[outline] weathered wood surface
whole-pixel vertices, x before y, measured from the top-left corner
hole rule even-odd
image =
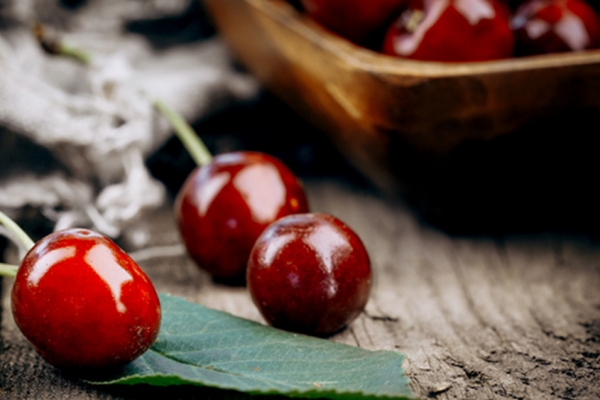
[[[449,204],[440,219],[461,230],[470,229],[471,235],[455,236],[425,221],[422,214],[402,201],[382,194],[355,176],[328,142],[279,102],[268,96],[255,103],[221,113],[196,126],[213,153],[242,149],[264,150],[281,158],[303,177],[313,211],[332,213],[348,223],[362,237],[370,253],[375,276],[372,295],[365,312],[350,327],[331,339],[365,348],[403,351],[409,357],[405,365],[415,393],[422,398],[451,399],[600,399],[600,245],[597,182],[597,134],[578,118],[549,123],[526,139],[522,132],[500,142],[473,144],[436,170],[427,160],[403,159],[408,176],[430,167],[422,176],[437,176],[429,197],[417,193],[418,206],[435,210],[435,198],[447,197]],[[152,395],[167,399],[249,398],[238,393],[194,388],[94,388],[69,378],[40,359],[15,326],[10,309],[11,278],[1,279],[0,373],[0,400],[56,399],[145,399]],[[250,319],[262,321],[244,288],[216,284],[192,264],[181,248],[170,204],[128,230],[119,243],[132,253],[160,290]],[[174,138],[149,163],[154,174],[175,192],[194,164]],[[150,242],[141,250],[132,247],[140,236],[149,235]],[[38,234],[45,229],[27,220],[26,231]],[[30,164],[43,158],[15,154]],[[18,145],[15,152],[29,147]]]
[[[400,350],[409,356],[405,366],[415,392],[422,398],[455,399],[515,398],[538,399],[600,399],[600,241],[588,235],[537,234],[521,235],[454,237],[423,223],[402,203],[384,197],[376,192],[336,178],[306,178],[305,183],[313,210],[335,214],[356,230],[363,239],[371,255],[375,276],[372,296],[365,311],[350,327],[331,339],[370,349]],[[10,312],[9,294],[12,280],[5,277],[2,282],[2,306],[0,368],[0,398],[5,399],[142,399],[152,393],[164,398],[236,398],[237,393],[185,388],[165,389],[133,388],[97,389],[70,379],[42,361],[18,332]],[[146,229],[151,233],[153,251],[138,251],[133,253],[159,290],[257,321],[261,319],[244,288],[215,284],[191,263],[185,254],[178,254],[179,237],[175,229],[171,208],[166,207],[148,218],[143,225],[132,229],[129,234]]]

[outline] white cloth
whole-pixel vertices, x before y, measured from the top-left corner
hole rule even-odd
[[[166,120],[156,112],[152,105],[153,100],[160,99],[181,113],[190,122],[233,102],[251,99],[257,94],[258,86],[254,79],[234,69],[227,49],[219,38],[173,46],[165,50],[155,50],[143,36],[124,32],[125,22],[135,18],[147,18],[180,12],[189,6],[189,1],[90,0],[74,11],[59,8],[58,2],[27,0],[0,1],[0,27],[4,17],[9,28],[0,30],[0,145],[6,132],[25,138],[49,150],[62,168],[39,175],[26,170],[7,174],[0,170],[0,210],[18,210],[27,205],[41,208],[46,216],[56,221],[56,229],[72,226],[87,226],[113,237],[119,236],[123,229],[147,210],[161,206],[165,200],[165,189],[146,170],[144,160],[164,143],[172,131]],[[28,28],[34,20],[60,20],[62,42],[89,52],[93,61],[88,67],[72,60],[45,54]]]

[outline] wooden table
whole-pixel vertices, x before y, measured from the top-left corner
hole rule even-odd
[[[341,162],[327,150],[316,154],[331,167],[321,174],[318,168],[300,170],[313,210],[334,214],[351,226],[363,239],[370,253],[375,277],[371,298],[365,310],[351,326],[330,339],[369,349],[384,349],[404,352],[408,357],[405,367],[415,393],[422,398],[453,399],[523,398],[530,399],[600,399],[600,239],[593,224],[587,231],[565,232],[550,229],[525,233],[505,231],[491,235],[483,230],[467,235],[454,235],[422,220],[421,215],[399,198],[383,194],[358,179],[345,167],[334,168],[330,162]],[[248,397],[233,392],[196,388],[95,388],[70,379],[40,359],[17,329],[11,316],[9,295],[12,279],[4,278],[1,286],[2,306],[0,340],[0,399],[141,399],[153,394],[161,398],[235,398]],[[214,283],[182,253],[179,237],[175,227],[171,205],[167,204],[130,229],[119,241],[136,258],[161,292],[166,292],[250,319],[262,321],[244,287],[231,287]],[[228,149],[231,143],[230,128],[220,128],[228,118],[224,115],[202,125],[202,130],[216,133],[208,138],[212,148]],[[131,242],[142,231],[151,238],[144,249],[133,249]],[[263,150],[273,150],[278,144],[275,133],[263,141]],[[256,143],[242,134],[233,147]],[[261,118],[252,110],[244,121]],[[309,129],[295,120],[298,131]],[[264,113],[279,105],[262,108]]]

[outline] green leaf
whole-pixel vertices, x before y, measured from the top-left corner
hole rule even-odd
[[[282,331],[195,304],[173,296],[160,295],[163,314],[161,329],[156,343],[142,356],[125,367],[117,377],[87,382],[95,384],[145,384],[158,386],[179,385],[194,385],[236,390],[253,394],[279,394],[295,397],[345,399],[363,399],[386,398],[402,399],[414,397],[408,385],[408,380],[401,366],[405,356],[399,353],[390,351],[371,351],[326,340]]]

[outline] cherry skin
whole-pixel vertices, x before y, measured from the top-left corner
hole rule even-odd
[[[302,0],[303,7],[313,19],[332,31],[351,41],[360,44],[366,43],[372,34],[392,21],[408,1],[405,0]]]
[[[517,36],[520,52],[525,55],[587,50],[600,47],[600,17],[592,7],[580,0],[530,0],[522,4],[517,10],[512,20],[512,25]]]
[[[175,207],[178,226],[189,254],[199,267],[205,270],[213,277],[226,280],[243,280],[249,255],[254,243],[263,230],[272,222],[286,215],[308,211],[307,199],[302,186],[292,172],[281,162],[275,158],[266,154],[255,152],[234,152],[215,156],[209,164],[195,169],[187,179],[177,197]]]
[[[511,57],[514,49],[514,36],[509,23],[509,12],[505,5],[497,0],[412,0],[409,6],[390,27],[386,34],[382,50],[386,54],[403,58],[426,61],[453,62],[486,61]]]
[[[12,291],[12,310],[15,322],[23,334],[46,361],[56,367],[84,371],[117,367],[127,364],[145,352],[154,342],[159,332],[161,313],[159,298],[151,281],[134,261],[111,240],[97,233],[84,229],[67,229],[49,235],[37,242],[25,256],[16,275]]]
[[[371,271],[368,253],[357,234],[341,221],[330,215],[309,213],[288,216],[271,224],[256,241],[248,262],[247,278],[248,288],[253,301],[267,322],[280,329],[319,336],[326,336],[338,331],[354,320],[364,308],[369,296],[371,284]]]

